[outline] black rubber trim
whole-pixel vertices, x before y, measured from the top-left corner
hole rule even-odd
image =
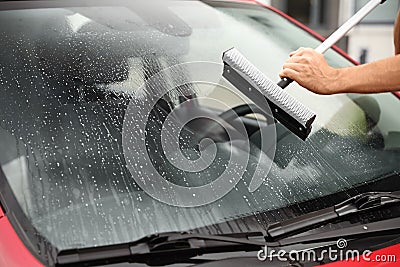
[[[3,171],[0,166],[0,201],[5,215],[8,219],[16,232],[18,236],[25,246],[37,260],[46,266],[49,265],[53,266],[55,263],[56,256],[58,252],[56,248],[43,236],[38,232],[36,228],[32,225],[30,220],[23,211],[14,194]]]

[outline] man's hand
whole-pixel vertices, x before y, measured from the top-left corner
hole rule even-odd
[[[395,23],[394,35],[396,56],[370,63],[362,65],[336,69],[329,66],[325,60],[324,56],[309,48],[301,48],[296,51],[291,53],[290,57],[283,66],[283,70],[280,74],[281,78],[285,77],[293,79],[302,86],[313,92],[320,94],[349,93],[376,93],[393,91],[397,91],[400,87],[400,10]]]
[[[296,81],[297,83],[311,91],[318,94],[329,94],[338,93],[341,87],[339,83],[340,79],[339,78],[340,70],[330,67],[327,63],[323,55],[310,48],[301,48],[296,51],[291,53],[289,58],[283,66],[283,70],[280,74],[280,78],[287,77]]]

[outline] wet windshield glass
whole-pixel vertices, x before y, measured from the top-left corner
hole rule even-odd
[[[136,1],[75,4],[69,7],[48,7],[38,0],[36,9],[0,10],[0,162],[2,170],[22,208],[40,234],[59,249],[96,246],[128,242],[156,232],[187,230],[207,226],[217,232],[236,232],[250,227],[236,224],[222,229],[212,225],[247,216],[254,216],[254,226],[264,230],[266,223],[256,214],[354,187],[400,171],[400,101],[390,94],[361,96],[355,95],[317,96],[294,84],[287,91],[318,114],[311,137],[304,143],[280,125],[261,116],[248,116],[225,121],[218,117],[220,113],[238,105],[251,102],[221,77],[222,72],[221,57],[223,51],[235,46],[270,78],[278,80],[278,73],[289,52],[301,46],[316,47],[318,41],[272,11],[255,5],[233,4],[211,4],[193,1],[168,2],[145,4]],[[332,66],[347,66],[351,64],[334,51],[328,51],[326,57]]]

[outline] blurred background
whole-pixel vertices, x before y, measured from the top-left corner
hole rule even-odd
[[[385,4],[377,8],[344,38],[337,45],[351,55],[355,59],[362,63],[373,61],[394,55],[393,34],[394,22],[398,11],[400,0],[387,0]],[[261,2],[268,4],[288,14],[303,23],[323,36],[326,37],[342,24],[359,9],[369,1],[367,0],[262,0]]]

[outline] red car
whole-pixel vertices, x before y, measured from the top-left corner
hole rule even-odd
[[[322,39],[299,23],[274,9],[254,1],[200,1],[57,0],[53,1],[0,1],[0,266],[194,266],[354,266],[397,266],[400,259],[400,109],[399,94],[318,96],[294,84],[287,91],[318,114],[311,136],[303,142],[273,118],[260,110],[222,77],[222,53],[233,46],[239,49],[255,66],[272,79],[279,80],[278,74],[289,53],[299,47],[316,47]],[[335,47],[325,54],[331,66],[342,67],[357,64]]]

